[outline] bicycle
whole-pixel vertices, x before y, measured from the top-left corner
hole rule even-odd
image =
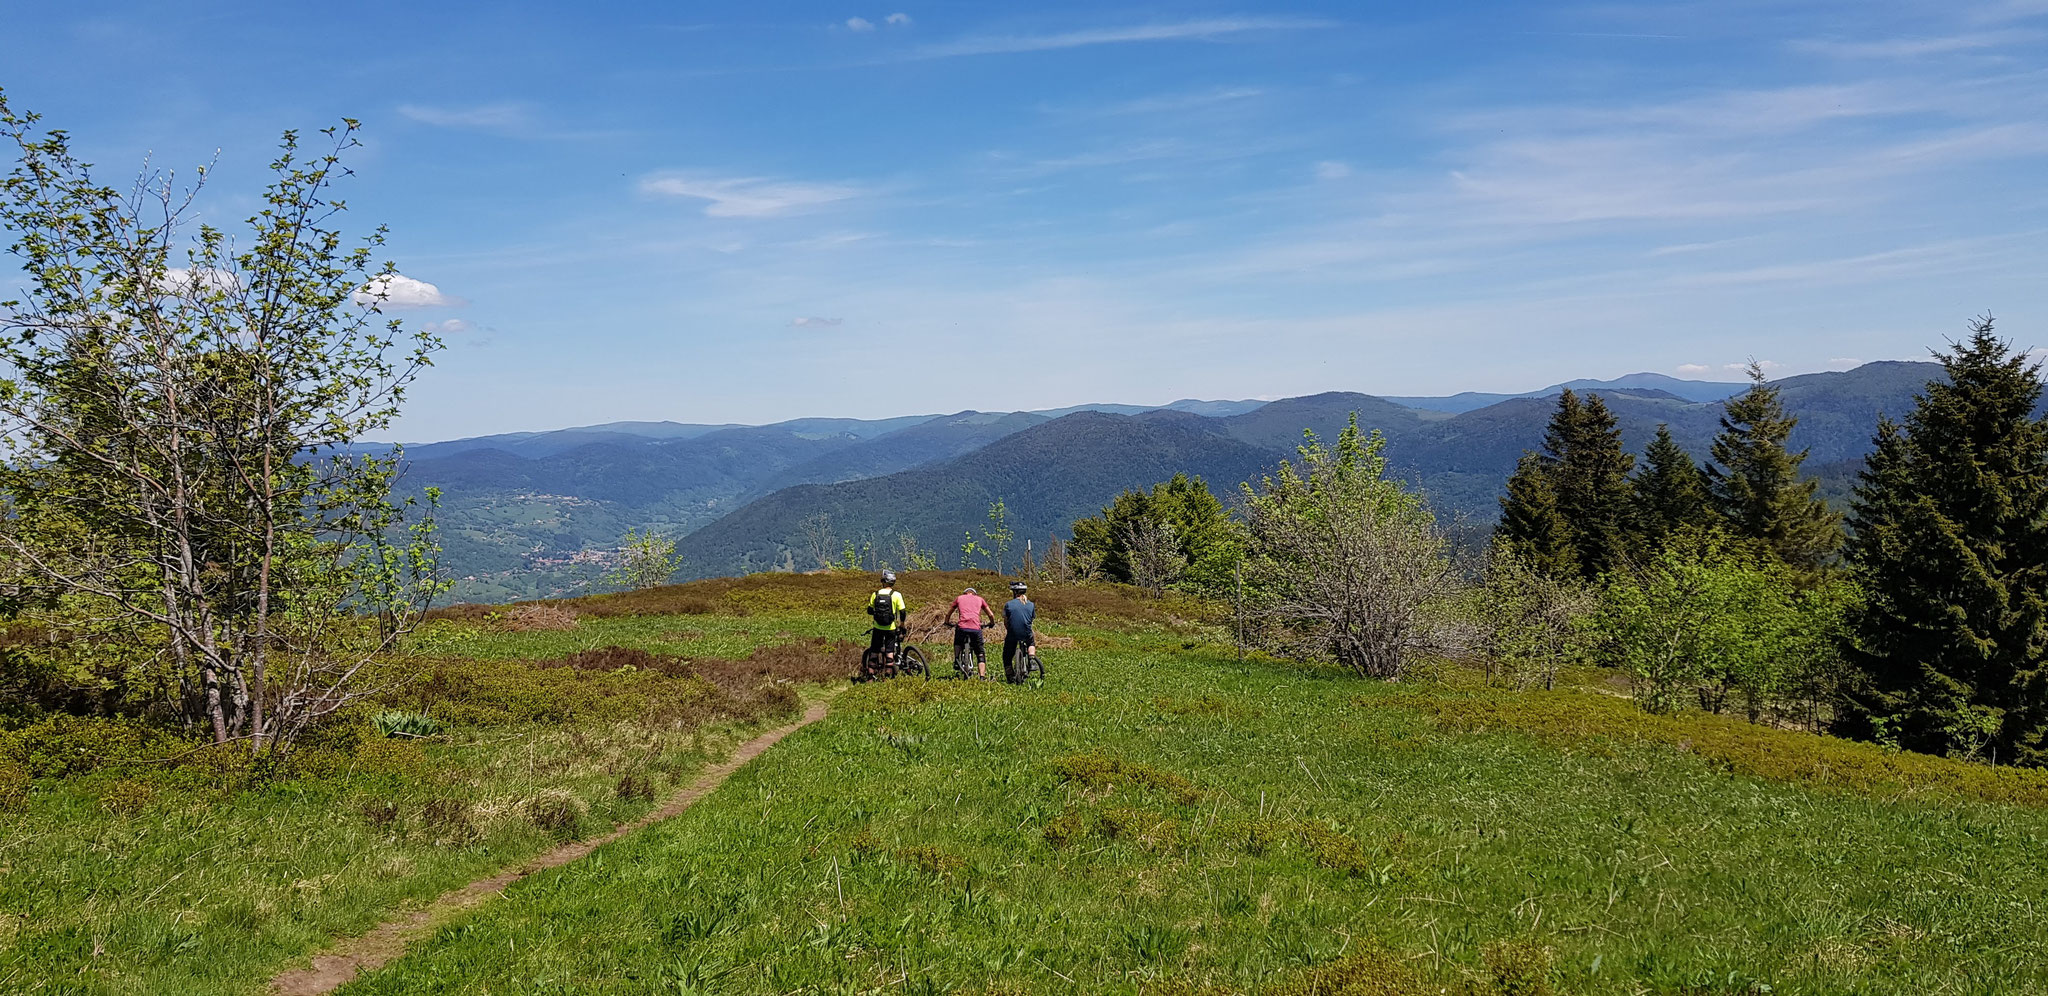
[[[1024,648],[1012,661],[1005,664],[1006,680],[1014,684],[1021,684],[1034,680],[1043,680],[1044,674],[1042,663],[1038,655],[1028,648]]]
[[[978,659],[968,645],[957,639],[958,625],[950,625],[956,632],[953,663],[958,680],[975,680],[978,676]]]
[[[908,675],[929,679],[930,673],[927,660],[919,648],[905,643],[900,633],[890,647],[880,651],[863,650],[855,681],[870,681]],[[891,649],[895,652],[895,662],[889,662],[887,656]]]

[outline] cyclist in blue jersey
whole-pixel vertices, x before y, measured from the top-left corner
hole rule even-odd
[[[1020,650],[1028,657],[1036,655],[1035,638],[1033,628],[1035,621],[1035,605],[1027,596],[1028,586],[1020,581],[1009,585],[1014,598],[1004,605],[1005,636],[1003,658],[1006,678],[1012,682],[1019,682],[1021,662],[1013,663]]]

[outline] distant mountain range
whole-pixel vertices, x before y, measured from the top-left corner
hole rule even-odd
[[[1439,515],[1483,528],[1496,515],[1499,489],[1523,451],[1537,446],[1561,388],[1598,392],[1617,413],[1626,445],[1638,452],[1662,422],[1697,457],[1704,457],[1726,398],[1748,386],[1638,374],[1610,381],[1577,381],[1522,395],[1463,394],[1441,398],[1389,398],[1339,392],[1273,401],[1180,401],[1160,406],[1097,404],[1034,412],[962,412],[875,420],[808,418],[761,426],[625,422],[536,433],[517,433],[405,446],[407,486],[442,488],[444,564],[459,578],[456,598],[499,601],[581,590],[594,579],[625,529],[653,529],[680,535],[687,576],[814,566],[805,520],[828,522],[834,541],[894,551],[907,536],[948,567],[957,562],[964,533],[981,530],[989,502],[1003,499],[1019,539],[1039,546],[1128,487],[1147,486],[1181,471],[1199,474],[1226,496],[1293,454],[1305,428],[1333,438],[1351,414],[1386,435],[1391,469],[1427,492]],[[1868,449],[1878,411],[1900,413],[1940,367],[1929,363],[1887,362],[1777,381],[1789,409],[1801,419],[1792,444],[1812,450],[1807,466],[1838,495]]]

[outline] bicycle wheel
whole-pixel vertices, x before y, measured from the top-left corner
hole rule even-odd
[[[928,664],[921,650],[914,646],[904,646],[898,656],[898,668],[900,673],[930,679],[930,674]]]
[[[1025,658],[1025,672],[1028,678],[1035,678],[1042,679],[1044,675],[1041,659],[1034,653]]]
[[[880,667],[880,655],[873,651],[863,651],[860,658],[856,673],[852,680],[856,682],[863,682],[873,680]]]

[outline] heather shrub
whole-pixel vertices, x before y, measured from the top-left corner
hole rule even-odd
[[[2048,771],[1993,766],[1891,749],[1871,744],[1750,723],[1734,717],[1697,713],[1666,715],[1646,713],[1626,700],[1595,694],[1562,692],[1553,694],[1494,697],[1371,699],[1370,705],[1412,708],[1430,715],[1447,728],[1464,731],[1509,730],[1527,733],[1562,746],[1581,748],[1642,743],[1676,748],[1726,772],[1771,780],[1876,795],[1938,793],[1995,802],[2048,806]]]
[[[32,783],[27,771],[18,764],[11,761],[0,761],[0,812],[16,812],[26,808]]]

